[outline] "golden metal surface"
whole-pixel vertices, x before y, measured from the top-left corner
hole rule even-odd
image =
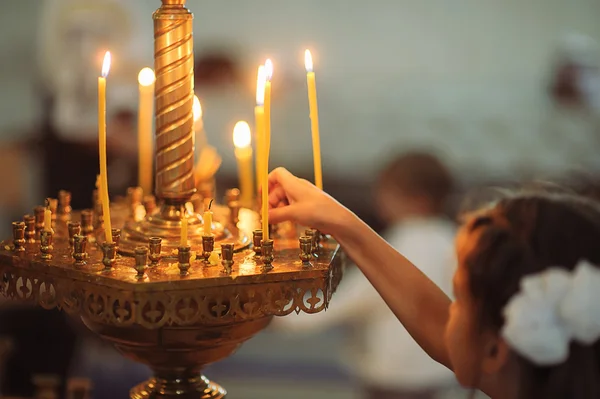
[[[230,272],[223,272],[223,264],[211,265],[197,259],[190,259],[187,274],[182,276],[178,260],[166,256],[161,258],[156,266],[146,268],[141,279],[141,259],[114,255],[114,245],[101,244],[107,252],[106,258],[97,244],[89,246],[85,264],[75,265],[69,241],[67,222],[58,220],[51,261],[43,260],[38,243],[24,243],[25,252],[15,251],[11,240],[0,242],[0,292],[6,297],[42,306],[47,309],[56,308],[79,315],[90,329],[114,345],[125,355],[150,366],[155,372],[155,377],[133,389],[130,397],[171,399],[192,398],[224,398],[225,390],[200,375],[203,366],[229,356],[246,340],[267,326],[273,316],[283,316],[293,312],[318,313],[326,308],[342,274],[342,259],[336,242],[326,241],[313,268],[304,268],[300,259],[297,237],[274,239],[273,269],[265,272],[262,260],[249,248],[236,253],[227,249],[226,258],[234,260]],[[79,250],[83,236],[75,236],[75,247]],[[258,226],[255,214],[250,220],[255,221],[248,228]],[[104,267],[103,258],[110,259],[109,268]]]
[[[49,309],[58,308],[80,316],[86,326],[116,347],[121,353],[152,368],[156,376],[132,389],[130,399],[225,399],[226,391],[200,374],[204,366],[229,356],[245,341],[266,327],[274,316],[284,316],[294,312],[316,313],[326,309],[343,273],[342,255],[336,242],[324,240],[320,247],[318,237],[303,238],[301,252],[294,229],[274,229],[269,240],[264,241],[257,213],[237,205],[239,191],[228,190],[226,206],[214,205],[210,239],[203,238],[202,199],[215,197],[214,179],[203,182],[194,196],[193,70],[192,15],[185,7],[185,0],[162,0],[162,5],[153,15],[155,31],[156,117],[156,199],[145,197],[139,189],[129,189],[129,198],[110,202],[114,243],[104,243],[103,217],[96,190],[93,195],[93,208],[79,212],[70,210],[70,192],[60,191],[59,200],[47,199],[55,217],[58,205],[61,217],[53,221],[54,233],[43,230],[44,207],[35,207],[35,218],[13,224],[13,239],[0,242],[0,293],[6,297]],[[188,246],[179,248],[182,217],[188,220]],[[212,253],[222,254],[222,262],[203,261]],[[305,262],[315,252],[310,268]]]
[[[194,159],[193,102],[193,68],[194,64],[192,27],[193,15],[185,6],[185,1],[170,1],[162,0],[162,6],[153,14],[154,26],[154,41],[155,63],[154,68],[156,77],[155,90],[156,136],[156,194],[159,198],[181,204],[187,202],[195,190],[194,172]]]

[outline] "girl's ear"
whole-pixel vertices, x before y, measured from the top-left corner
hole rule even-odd
[[[491,375],[497,374],[509,360],[510,352],[510,348],[504,339],[496,335],[488,334],[490,335],[486,339],[482,364],[482,370],[484,374]]]

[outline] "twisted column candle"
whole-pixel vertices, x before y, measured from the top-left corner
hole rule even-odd
[[[156,195],[170,203],[185,203],[195,191],[193,172],[194,168],[193,91],[193,67],[194,63],[192,25],[193,15],[185,6],[185,0],[162,0],[162,5],[153,15],[154,25],[155,69],[156,79],[155,90],[156,124]]]

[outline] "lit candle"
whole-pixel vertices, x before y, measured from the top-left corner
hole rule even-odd
[[[271,133],[271,83],[273,72],[273,65],[271,60],[267,59],[265,62],[265,68],[266,78],[264,94],[265,126],[265,134],[266,140],[267,152],[270,153]],[[267,167],[268,170],[268,164]]]
[[[323,188],[322,175],[321,159],[318,112],[317,97],[315,75],[313,68],[313,60],[310,52],[307,48],[305,52],[305,66],[307,74],[308,97],[309,101],[309,108],[311,123],[312,138],[315,181],[316,186],[321,189]]]
[[[256,100],[257,101],[255,109],[255,132],[257,152],[256,161],[256,176],[257,190],[260,190],[262,182],[262,162],[264,157],[263,153],[264,151],[262,147],[262,136],[264,135],[265,127],[264,100],[264,92],[266,77],[266,72],[264,67],[262,64],[258,69]]]
[[[235,155],[238,166],[238,173],[240,192],[240,198],[243,206],[250,207],[252,202],[253,190],[252,158],[251,133],[248,123],[244,121],[240,121],[236,123],[233,132],[233,140],[235,148]]]
[[[184,214],[181,220],[181,227],[180,242],[180,246],[183,247],[187,246],[188,236],[188,221]]]
[[[154,92],[155,74],[151,68],[145,67],[138,73],[139,93],[138,120],[138,155],[139,159],[138,172],[138,184],[143,190],[145,194],[151,194],[152,190],[152,146],[153,140],[152,127]]]
[[[269,149],[267,144],[267,140],[265,128],[265,119],[264,106],[266,77],[266,71],[264,66],[260,66],[258,72],[255,113],[256,121],[256,134],[258,141],[258,156],[260,160],[259,164],[260,170],[259,176],[262,187],[262,219],[263,239],[267,241],[269,237],[268,220],[268,171]]]
[[[213,212],[211,211],[212,201],[213,200],[211,200],[208,206],[203,215],[204,231],[204,236],[208,236],[212,234],[212,220]]]
[[[100,195],[103,213],[105,236],[107,242],[112,244],[112,237],[109,202],[107,175],[106,135],[106,78],[109,72],[111,59],[110,52],[106,51],[102,67],[102,75],[98,79],[98,119],[99,141],[100,176]]]

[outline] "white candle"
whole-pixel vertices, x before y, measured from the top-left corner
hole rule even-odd
[[[139,92],[138,120],[138,184],[143,190],[146,195],[151,194],[152,190],[152,146],[153,140],[152,127],[154,96],[154,92],[155,74],[151,68],[145,67],[138,74]]]

